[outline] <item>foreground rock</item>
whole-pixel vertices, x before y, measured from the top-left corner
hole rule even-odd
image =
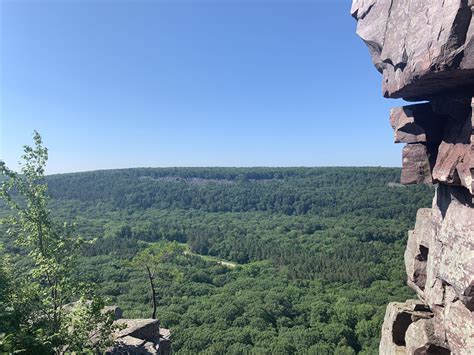
[[[118,318],[115,322],[121,329],[114,334],[115,341],[115,345],[111,348],[107,350],[106,354],[152,354],[167,355],[171,354],[171,349],[170,330],[159,327],[159,321],[154,319],[126,319]],[[120,311],[114,314],[123,314],[117,306]]]
[[[405,257],[408,285],[416,291],[420,301],[409,300],[405,303],[393,303],[388,306],[384,322],[380,347],[380,354],[474,354],[474,118],[474,0],[423,1],[419,0],[354,0],[352,6],[352,14],[358,21],[357,32],[368,46],[375,66],[383,75],[383,96],[414,101],[422,100],[427,102],[392,109],[390,117],[395,143],[404,143],[401,183],[405,184],[420,183],[438,184],[431,209],[419,209],[415,228],[409,235]]]

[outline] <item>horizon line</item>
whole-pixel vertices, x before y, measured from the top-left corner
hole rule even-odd
[[[221,168],[232,169],[291,169],[304,168],[308,169],[325,168],[356,168],[360,169],[365,168],[401,169],[401,166],[392,166],[370,165],[363,165],[359,166],[353,165],[319,165],[311,166],[307,165],[295,166],[267,166],[261,165],[263,166],[139,166],[133,167],[113,168],[109,168],[86,170],[82,170],[66,172],[57,172],[49,174],[45,174],[45,176],[62,175],[68,174],[83,173],[101,172],[110,171],[127,170],[140,169],[217,169]]]

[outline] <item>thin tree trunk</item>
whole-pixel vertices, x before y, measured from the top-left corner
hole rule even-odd
[[[147,265],[146,267],[147,271],[151,289],[152,294],[153,310],[151,318],[154,319],[156,319],[156,310],[157,306],[156,301],[156,297],[155,288],[153,280],[154,278],[149,267]]]
[[[42,256],[44,257],[46,256],[43,239],[43,234],[41,222],[37,222],[38,226],[38,239],[41,252]]]

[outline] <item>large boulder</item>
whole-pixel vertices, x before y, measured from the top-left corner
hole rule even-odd
[[[407,300],[405,303],[393,302],[388,305],[382,327],[382,335],[379,350],[379,354],[390,355],[398,355],[407,354],[407,341],[412,347],[414,343],[413,338],[421,338],[419,332],[408,331],[408,330],[413,323],[417,323],[421,320],[432,320],[433,314],[421,301],[415,300]],[[431,336],[424,336],[430,340],[421,342],[434,342]],[[437,339],[435,343],[440,343]]]
[[[357,19],[357,33],[364,41],[368,47],[374,64],[383,75],[383,93],[385,97],[415,100],[426,99],[446,92],[461,91],[469,91],[472,97],[474,84],[474,29],[472,13],[474,5],[472,0],[362,0],[354,0],[351,9],[352,16]]]
[[[153,339],[159,337],[159,333],[160,329],[159,325],[159,321],[155,319],[120,319],[115,322],[119,325],[123,327],[116,335],[117,338],[122,338],[126,336],[129,336],[145,340]]]
[[[120,319],[115,322],[120,328],[114,336],[115,338],[115,345],[106,352],[109,354],[152,354],[167,355],[171,354],[171,350],[170,331],[167,329],[160,328],[158,320],[152,319]]]

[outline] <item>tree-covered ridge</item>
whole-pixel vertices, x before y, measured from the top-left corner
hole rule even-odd
[[[151,208],[160,209],[178,208],[183,209],[196,209],[211,212],[267,211],[295,215],[310,213],[322,216],[338,216],[349,213],[362,216],[374,214],[383,218],[403,217],[408,220],[412,219],[419,201],[425,197],[426,187],[410,187],[409,191],[399,191],[405,188],[396,185],[401,171],[396,168],[160,168],[139,168],[135,169],[109,170],[49,176],[48,181],[50,192],[55,199],[72,199],[87,202],[107,202],[111,207],[130,210]]]
[[[384,307],[389,301],[406,299],[411,294],[405,284],[402,258],[407,229],[412,228],[417,208],[431,205],[432,191],[426,186],[398,186],[399,169],[379,168],[169,168],[165,169],[127,169],[47,176],[52,211],[56,218],[75,220],[77,231],[88,238],[97,238],[97,242],[83,250],[81,274],[100,287],[102,294],[111,297],[113,303],[120,305],[129,317],[149,317],[151,310],[146,274],[133,267],[132,259],[147,248],[166,241],[184,242],[191,251],[166,261],[164,267],[175,270],[179,278],[157,278],[157,315],[163,326],[172,328],[174,351],[178,353],[245,354],[249,353],[288,354],[331,354],[376,353]],[[208,255],[238,263],[237,267],[226,266],[196,255]],[[13,254],[19,251],[6,241],[7,249]]]

